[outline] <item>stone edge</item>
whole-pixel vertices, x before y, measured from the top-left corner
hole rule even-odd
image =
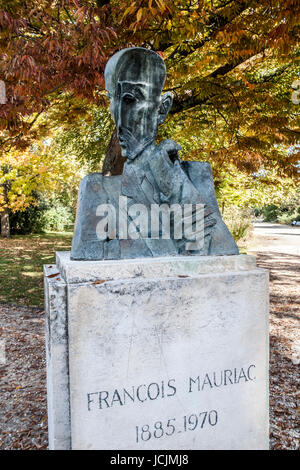
[[[71,450],[70,400],[69,393],[69,378],[68,335],[67,312],[67,285],[61,278],[56,265],[44,265],[45,316],[46,340],[47,391],[48,426],[49,450]]]
[[[74,261],[70,259],[70,252],[56,252],[56,262],[58,270],[63,278],[68,284],[89,282],[93,282],[101,280],[111,280],[135,278],[161,278],[181,276],[187,276],[223,272],[246,271],[256,269],[256,257],[252,255],[209,256],[181,256],[171,257],[141,258],[124,260],[86,261]]]

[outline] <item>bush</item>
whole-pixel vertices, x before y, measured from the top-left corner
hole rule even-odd
[[[279,208],[274,204],[270,204],[262,207],[261,212],[263,216],[263,221],[266,222],[276,222],[278,217],[279,212]]]
[[[263,222],[278,222],[282,224],[291,224],[293,220],[300,221],[300,207],[293,200],[291,204],[287,203],[277,206],[274,204],[270,204],[266,205],[261,208],[255,208],[255,216],[257,217],[263,215]]]
[[[300,208],[297,209],[299,210],[295,209],[294,211],[289,211],[281,213],[278,217],[278,222],[282,224],[291,225],[294,220],[299,221],[300,221]]]
[[[23,211],[15,212],[10,212],[10,226],[12,235],[26,235],[32,233],[39,233],[43,231],[43,224],[44,226],[43,218],[43,214],[47,209],[47,205],[45,201],[39,201],[39,205],[31,205]]]
[[[44,212],[42,216],[43,225],[43,229],[49,231],[56,231],[60,232],[63,231],[74,222],[74,216],[71,209],[63,205],[57,201],[53,201],[53,206]]]
[[[250,234],[252,227],[252,218],[250,210],[240,208],[235,206],[231,206],[227,208],[226,207],[223,216],[225,222],[235,241],[238,241],[246,238]]]

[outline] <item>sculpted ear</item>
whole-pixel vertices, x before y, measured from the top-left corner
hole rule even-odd
[[[158,124],[162,124],[166,118],[167,115],[172,105],[173,99],[172,94],[168,92],[161,97],[161,102],[159,108]]]

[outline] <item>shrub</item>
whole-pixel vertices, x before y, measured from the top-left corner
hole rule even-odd
[[[299,221],[300,221],[300,214],[299,212],[300,208],[290,211],[281,213],[278,217],[278,222],[282,224],[290,225],[294,220]]]
[[[261,212],[263,216],[263,221],[266,222],[276,222],[278,217],[279,209],[275,204],[268,204],[270,205],[263,206],[261,210]]]
[[[39,201],[39,205],[30,205],[23,211],[14,212],[10,212],[10,226],[12,235],[25,235],[33,233],[39,233],[43,231],[43,226],[44,224],[43,219],[43,215],[47,208],[48,207],[45,201]]]
[[[252,227],[252,218],[250,210],[240,208],[235,206],[231,206],[227,208],[226,207],[223,216],[224,220],[235,241],[238,241],[246,238],[250,234]]]
[[[43,225],[43,229],[49,231],[56,231],[60,232],[63,231],[74,222],[74,216],[71,209],[65,206],[58,201],[53,201],[53,206],[44,212],[42,217]]]
[[[10,213],[10,218],[11,234],[13,235],[17,234],[24,235],[32,233],[40,233],[44,231],[63,231],[74,222],[74,217],[72,209],[55,199],[51,201],[39,198],[37,201],[37,205],[31,205],[25,210],[21,212]]]
[[[291,200],[293,201],[288,201],[278,206],[274,204],[269,204],[264,206],[260,208],[255,208],[255,217],[262,215],[264,222],[278,222],[282,224],[291,224],[293,220],[300,221],[300,207],[295,200]]]

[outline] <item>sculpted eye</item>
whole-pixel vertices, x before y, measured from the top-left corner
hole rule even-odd
[[[126,93],[122,98],[123,102],[125,102],[127,104],[131,104],[137,101],[136,98],[132,95],[128,93]]]

